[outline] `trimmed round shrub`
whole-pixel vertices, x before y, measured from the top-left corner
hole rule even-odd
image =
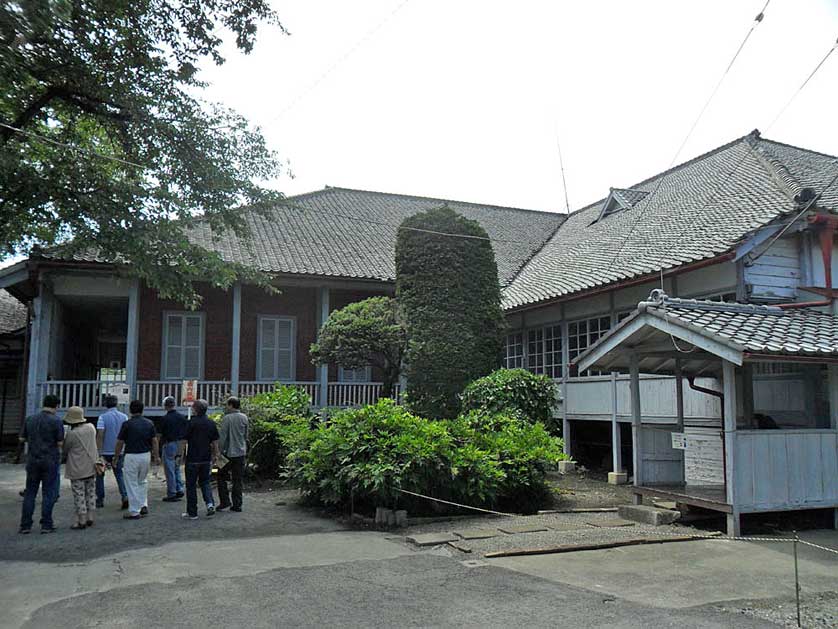
[[[465,218],[446,206],[417,214],[406,219],[398,233],[396,248],[396,295],[408,341],[405,357],[405,373],[407,381],[407,403],[414,412],[424,417],[438,419],[455,417],[460,411],[459,396],[466,384],[489,373],[499,365],[505,324],[500,305],[501,297],[494,253],[486,231],[476,222]],[[463,234],[463,238],[445,234]]]
[[[548,376],[533,374],[523,369],[499,369],[484,377],[474,381],[465,388],[462,397],[462,407],[464,412],[473,411],[481,411],[492,414],[497,413],[517,413],[531,423],[539,422],[558,435],[558,426],[553,415],[557,399],[555,384]]]

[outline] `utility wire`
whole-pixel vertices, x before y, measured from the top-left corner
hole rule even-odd
[[[401,10],[411,0],[402,0],[402,2],[372,28],[368,31],[347,50],[309,85],[286,105],[283,109],[266,123],[262,128],[264,128],[274,123],[297,105],[306,96],[316,88],[342,63],[355,53],[365,42],[371,38]]]
[[[642,219],[645,211],[651,204],[652,200],[671,171],[681,152],[697,126],[711,102],[716,95],[722,83],[729,73],[756,27],[763,21],[765,11],[770,3],[768,0],[754,19],[749,30],[722,74],[720,79],[711,93],[675,154],[663,176],[659,178],[653,190],[643,201],[643,207],[638,212],[637,218],[618,248],[609,265],[608,270],[612,268],[632,234]]]
[[[831,55],[838,47],[838,38],[836,41],[823,58],[819,62],[811,73],[794,93],[784,106],[778,113],[769,126],[773,126],[776,122],[785,112],[790,106],[795,99],[820,69]]]
[[[556,135],[556,142],[559,160],[565,203],[566,214],[570,214],[570,209],[567,186],[565,174],[565,169],[563,163],[563,159],[560,142],[558,131],[558,124],[557,122]]]
[[[117,162],[126,165],[136,167],[144,170],[146,167],[134,162],[94,151],[80,146],[63,143],[43,135],[25,130],[0,122],[0,127],[5,128],[17,133],[34,138],[47,143],[72,150],[90,154],[101,158]]]

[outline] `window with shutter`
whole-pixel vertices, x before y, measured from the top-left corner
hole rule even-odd
[[[164,314],[162,370],[162,377],[167,380],[198,379],[203,378],[204,336],[204,313],[181,313],[169,312]]]
[[[368,366],[355,369],[344,369],[343,367],[339,367],[338,372],[338,377],[340,382],[348,382],[365,383],[371,381],[371,367]]]
[[[258,320],[257,359],[257,379],[268,381],[293,381],[295,374],[295,357],[294,353],[295,339],[295,319],[288,317],[260,316]]]

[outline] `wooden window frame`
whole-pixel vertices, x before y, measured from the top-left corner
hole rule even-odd
[[[206,342],[206,313],[202,312],[182,311],[172,311],[168,310],[163,312],[162,331],[161,364],[161,380],[168,381],[179,381],[193,378],[185,376],[184,372],[185,366],[185,352],[182,352],[180,363],[180,375],[176,377],[169,377],[167,373],[167,362],[169,347],[169,319],[176,316],[181,318],[184,324],[183,329],[183,340],[185,341],[186,328],[185,323],[186,318],[191,317],[196,317],[200,320],[199,340],[200,338],[199,353],[199,365],[198,374],[195,379],[204,380]]]
[[[257,315],[256,356],[256,380],[260,382],[296,382],[296,365],[297,319],[295,316],[281,315]],[[290,322],[291,326],[290,361],[290,378],[262,378],[262,325],[264,320],[277,321],[285,321]],[[279,371],[279,347],[275,348],[274,362],[275,372],[278,377]]]

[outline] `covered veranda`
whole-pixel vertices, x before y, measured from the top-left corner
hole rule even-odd
[[[740,514],[809,509],[832,509],[838,524],[838,317],[818,311],[667,298],[661,291],[654,291],[649,301],[640,303],[637,311],[618,325],[575,361],[577,369],[628,370],[630,375],[635,502],[641,503],[645,497],[655,497],[726,513],[728,535],[740,534]],[[701,469],[715,466],[713,458],[697,451],[707,446],[684,432],[684,379],[711,375],[721,381],[722,419],[719,438],[721,470]],[[676,376],[677,414],[675,424],[663,425],[644,422],[639,375],[652,373]]]

